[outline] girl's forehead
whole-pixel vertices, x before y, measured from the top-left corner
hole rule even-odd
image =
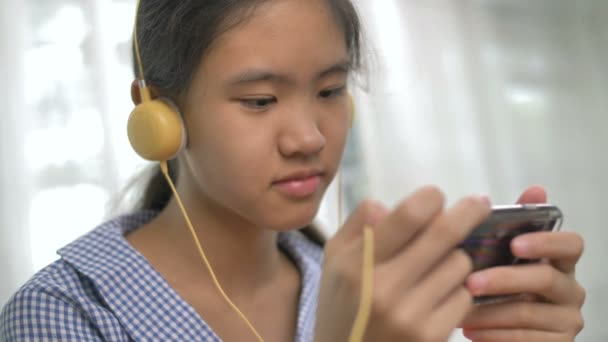
[[[223,75],[233,69],[252,68],[266,68],[271,67],[285,71],[296,68],[304,72],[309,68],[309,72],[317,73],[322,69],[348,59],[348,55],[344,33],[335,18],[325,0],[284,0],[280,1],[268,1],[259,6],[246,20],[220,35],[212,48],[202,61],[206,67],[206,73],[222,70]]]
[[[228,45],[241,46],[244,42],[252,44],[268,42],[267,43],[291,41],[297,42],[307,38],[314,39],[320,42],[323,36],[344,40],[344,35],[326,0],[277,0],[264,2],[258,6],[243,20],[237,25],[218,36],[216,44],[221,45]]]

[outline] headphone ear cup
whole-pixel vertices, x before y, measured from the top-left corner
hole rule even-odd
[[[175,158],[179,152],[183,149],[186,141],[186,133],[181,116],[178,109],[170,100],[164,99],[157,99],[144,102],[135,107],[130,116],[128,122],[128,137],[131,144],[136,153],[146,160],[155,161],[166,161]]]

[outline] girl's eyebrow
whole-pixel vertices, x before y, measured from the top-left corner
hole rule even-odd
[[[276,73],[267,69],[248,69],[238,74],[230,79],[227,84],[233,86],[264,81],[268,81],[278,83],[294,83],[294,80],[289,77],[288,75]],[[320,79],[332,74],[346,74],[350,72],[351,68],[351,63],[347,60],[342,60],[324,69],[318,73],[315,79]]]

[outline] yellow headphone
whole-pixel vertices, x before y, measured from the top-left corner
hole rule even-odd
[[[185,145],[186,141],[186,133],[181,116],[176,106],[167,99],[159,99],[151,100],[148,94],[147,98],[144,94],[149,91],[145,85],[140,85],[140,93],[142,94],[142,102],[136,106],[130,115],[128,122],[128,137],[131,145],[138,155],[147,160],[154,161],[166,161],[175,158]]]
[[[177,105],[167,98],[152,99],[149,89],[146,84],[139,46],[137,30],[138,13],[136,13],[133,37],[136,58],[139,71],[138,80],[138,86],[140,91],[141,103],[134,108],[128,120],[127,128],[129,141],[136,153],[146,160],[163,162],[175,158],[184,147],[187,139],[184,125]],[[140,1],[138,0],[137,7],[137,12],[139,11]]]

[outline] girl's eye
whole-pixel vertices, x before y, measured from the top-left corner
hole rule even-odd
[[[319,96],[323,98],[329,98],[339,96],[343,94],[344,94],[346,87],[342,86],[342,87],[332,89],[324,90],[319,93]]]
[[[251,109],[257,110],[261,110],[266,109],[272,104],[277,102],[276,98],[272,97],[268,97],[266,98],[261,98],[241,99],[240,101],[242,105]]]

